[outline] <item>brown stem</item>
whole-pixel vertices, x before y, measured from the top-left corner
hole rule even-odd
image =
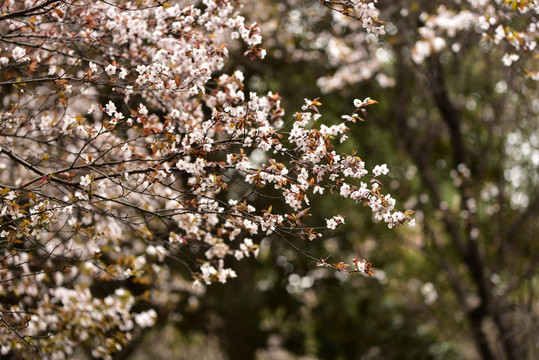
[[[47,0],[45,2],[35,6],[25,9],[1,15],[0,17],[0,21],[17,17],[23,17],[28,16],[35,15],[48,12],[52,10],[45,10],[44,8],[47,6],[56,2],[60,2],[62,0]],[[39,12],[40,10],[44,10],[41,12]],[[39,13],[35,13],[37,11]]]

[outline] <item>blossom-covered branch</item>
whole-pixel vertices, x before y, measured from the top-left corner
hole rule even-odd
[[[388,174],[387,165],[367,166],[361,157],[337,152],[335,143],[346,141],[348,128],[366,115],[366,108],[377,101],[357,99],[336,125],[323,124],[319,99],[307,100],[300,111],[286,118],[279,94],[247,92],[242,71],[223,72],[230,42],[241,39],[245,57],[261,59],[265,57],[259,23],[246,24],[234,2],[206,0],[201,3],[143,1],[113,3],[75,0],[55,2],[4,4],[0,27],[0,85],[5,110],[0,113],[0,217],[2,322],[9,331],[0,352],[23,354],[28,341],[43,358],[64,358],[80,343],[92,348],[92,356],[108,358],[128,343],[135,332],[154,324],[157,314],[150,299],[159,296],[174,300],[173,292],[198,292],[202,286],[236,277],[233,263],[258,254],[258,239],[275,233],[291,244],[290,236],[312,241],[346,221],[339,213],[320,226],[306,224],[311,196],[332,192],[369,206],[375,217],[393,228],[410,220],[410,213],[397,211],[393,197],[383,193],[378,176]],[[189,276],[170,273],[165,265],[167,259],[180,259]],[[136,297],[124,284],[129,282],[145,285],[148,294]],[[369,275],[374,273],[368,262],[356,259],[353,271]],[[93,289],[99,282],[111,283],[110,290],[98,296]],[[368,12],[366,19],[375,16],[371,4],[355,9]],[[347,267],[342,262],[328,265],[342,272]],[[145,311],[134,310],[138,302],[149,303]],[[262,205],[261,199],[271,199],[271,206]],[[382,31],[367,25],[367,31]]]

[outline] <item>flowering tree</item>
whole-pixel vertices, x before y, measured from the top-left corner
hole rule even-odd
[[[272,55],[287,68],[299,63],[293,71],[304,68],[313,73],[322,91],[350,97],[363,90],[387,105],[386,112],[372,123],[382,135],[372,141],[371,147],[382,153],[385,141],[402,150],[392,169],[410,181],[398,191],[402,195],[413,182],[406,205],[415,209],[420,231],[408,237],[408,246],[424,254],[427,271],[400,271],[403,280],[395,290],[419,297],[410,301],[411,307],[424,300],[426,323],[435,313],[441,321],[435,325],[438,329],[454,323],[453,335],[455,342],[472,340],[478,351],[471,358],[496,359],[514,359],[534,357],[538,317],[534,287],[538,265],[536,240],[538,207],[537,74],[538,7],[536,1],[447,1],[442,2],[422,1],[377,2],[370,20],[358,22],[341,14],[349,14],[351,2],[322,2],[338,11],[330,14],[318,12],[316,2],[291,0],[284,3],[256,2],[250,12],[267,16],[261,26],[265,42],[276,48]],[[374,30],[361,31],[379,18],[386,22],[383,37],[377,38]],[[320,328],[325,329],[328,318],[320,321]],[[352,129],[351,138],[362,136]]]
[[[3,105],[0,121],[1,264],[0,275],[2,306],[0,313],[3,355],[60,359],[70,355],[78,345],[84,344],[94,357],[108,358],[128,344],[134,333],[154,324],[157,314],[153,307],[167,303],[173,291],[200,292],[203,286],[236,277],[233,263],[258,253],[258,238],[272,235],[323,266],[346,272],[374,273],[370,264],[359,256],[350,264],[307,255],[295,239],[314,241],[323,237],[323,229],[334,229],[346,219],[337,213],[323,224],[309,224],[309,197],[330,193],[364,204],[391,228],[412,220],[409,212],[396,211],[394,198],[383,192],[378,176],[388,174],[387,165],[368,167],[358,155],[337,153],[334,142],[346,142],[348,126],[358,126],[374,99],[356,100],[337,125],[322,125],[319,99],[307,100],[299,112],[286,117],[278,94],[247,93],[242,72],[223,73],[229,46],[243,46],[245,56],[254,59],[266,56],[258,23],[246,24],[235,1],[150,1],[30,0],[1,2],[0,29],[0,82]],[[375,17],[373,3],[348,5],[337,10],[359,21],[373,35],[384,32]],[[184,265],[186,277],[171,273],[166,265],[172,259]],[[146,290],[137,295],[129,288],[137,284]],[[260,198],[272,205],[260,207]]]

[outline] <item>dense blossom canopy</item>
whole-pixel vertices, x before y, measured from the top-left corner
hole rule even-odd
[[[395,209],[395,199],[382,193],[377,176],[388,173],[385,164],[370,170],[360,156],[336,153],[333,140],[346,141],[347,128],[366,114],[365,107],[377,102],[370,99],[357,100],[338,125],[322,125],[319,100],[306,100],[302,110],[286,118],[278,94],[246,92],[242,72],[222,73],[231,40],[240,39],[249,58],[264,58],[266,51],[260,47],[262,40],[258,23],[246,24],[236,2],[205,0],[200,3],[178,2],[30,1],[2,2],[0,67],[3,101],[0,142],[1,188],[2,293],[3,353],[36,350],[42,358],[59,359],[69,355],[80,342],[94,344],[92,356],[105,358],[124,347],[135,329],[151,326],[158,316],[152,308],[135,312],[136,301],[141,301],[120,284],[127,281],[151,284],[151,292],[140,295],[162,303],[176,290],[198,292],[202,286],[236,277],[232,263],[258,253],[257,238],[272,234],[287,240],[292,235],[311,241],[322,237],[321,229],[303,224],[310,210],[309,197],[331,191],[369,206],[375,217],[393,227],[407,222],[409,215]],[[184,263],[193,278],[171,280],[164,262],[168,256]],[[365,29],[382,34],[382,27],[372,25],[373,2],[359,8]],[[118,284],[113,292],[98,296],[90,289],[103,280]],[[365,260],[356,260],[353,270],[372,276],[373,270]],[[257,197],[269,197],[274,205],[268,209],[256,207]],[[325,226],[332,230],[346,220],[337,213]],[[350,271],[343,263],[332,265],[317,258],[319,265]],[[272,210],[282,201],[285,211]]]
[[[325,234],[347,221],[343,214],[334,214],[321,224],[310,224],[310,198],[331,195],[369,207],[375,219],[391,227],[414,222],[411,211],[398,211],[395,199],[384,191],[380,178],[390,172],[386,164],[367,164],[358,153],[340,153],[335,147],[347,142],[350,127],[363,126],[367,108],[377,102],[366,96],[354,100],[348,115],[324,121],[322,99],[307,99],[297,113],[286,115],[278,93],[261,94],[248,90],[242,70],[226,68],[230,49],[251,60],[264,59],[263,36],[267,47],[290,43],[291,32],[273,34],[275,23],[262,8],[277,5],[265,2],[240,2],[232,0],[166,1],[25,0],[0,2],[0,93],[3,101],[0,116],[0,224],[2,353],[54,359],[68,358],[80,343],[92,348],[92,357],[109,358],[128,344],[135,333],[156,323],[158,306],[174,303],[176,292],[203,294],[205,286],[237,277],[234,263],[259,254],[259,241],[266,236],[281,240],[325,268],[373,276],[372,265],[360,256],[337,263],[302,252],[310,241],[322,241]],[[418,65],[448,47],[457,54],[462,46],[456,39],[457,32],[474,31],[479,42],[504,48],[500,63],[535,81],[538,77],[535,61],[538,7],[534,1],[468,0],[437,8],[434,14],[423,13],[416,43],[408,55]],[[323,1],[312,1],[311,22],[331,8],[333,32],[322,33],[309,47],[289,45],[297,60],[324,56],[337,71],[319,76],[318,84],[324,93],[372,78],[382,87],[394,87],[395,81],[385,66],[390,56],[381,39],[389,31],[375,1]],[[284,20],[290,30],[301,18],[301,8]],[[137,295],[126,285],[139,284],[147,290]],[[171,261],[184,266],[184,273],[170,270]],[[256,22],[246,21],[247,12]]]

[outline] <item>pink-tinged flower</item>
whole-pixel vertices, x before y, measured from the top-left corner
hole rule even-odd
[[[344,224],[344,218],[340,215],[336,216],[335,216],[330,219],[326,219],[326,222],[328,229],[335,229],[338,225],[343,224]]]
[[[357,107],[358,108],[368,104],[371,103],[371,99],[372,98],[368,97],[363,100],[358,99],[354,99],[353,103],[355,107]]]
[[[12,51],[12,55],[14,59],[19,59],[25,56],[26,55],[26,51],[24,48],[17,46]]]
[[[145,105],[141,103],[140,105],[139,103],[138,113],[142,115],[147,115],[148,113],[148,111]]]
[[[111,64],[110,64],[105,68],[105,72],[110,76],[114,75],[116,71],[117,67]]]
[[[126,68],[122,68],[119,74],[119,78],[121,79],[125,79],[128,74],[128,70]]]
[[[117,109],[116,108],[115,104],[111,101],[109,101],[109,103],[105,106],[105,110],[108,115],[111,116],[115,113]]]
[[[354,258],[353,261],[355,265],[357,271],[364,272],[365,270],[366,261],[364,260],[359,260],[358,258]]]
[[[374,169],[373,168],[373,173],[375,176],[386,175],[389,171],[389,170],[386,164],[382,164],[384,165],[376,165]]]
[[[89,186],[91,183],[91,179],[89,175],[86,175],[81,177],[80,185],[83,186]]]
[[[340,189],[340,192],[341,196],[345,197],[345,198],[350,196],[351,192],[351,187],[347,184],[343,184]]]
[[[334,229],[338,226],[337,222],[333,219],[328,219],[327,221],[326,219],[327,225],[328,228],[333,230]]]

